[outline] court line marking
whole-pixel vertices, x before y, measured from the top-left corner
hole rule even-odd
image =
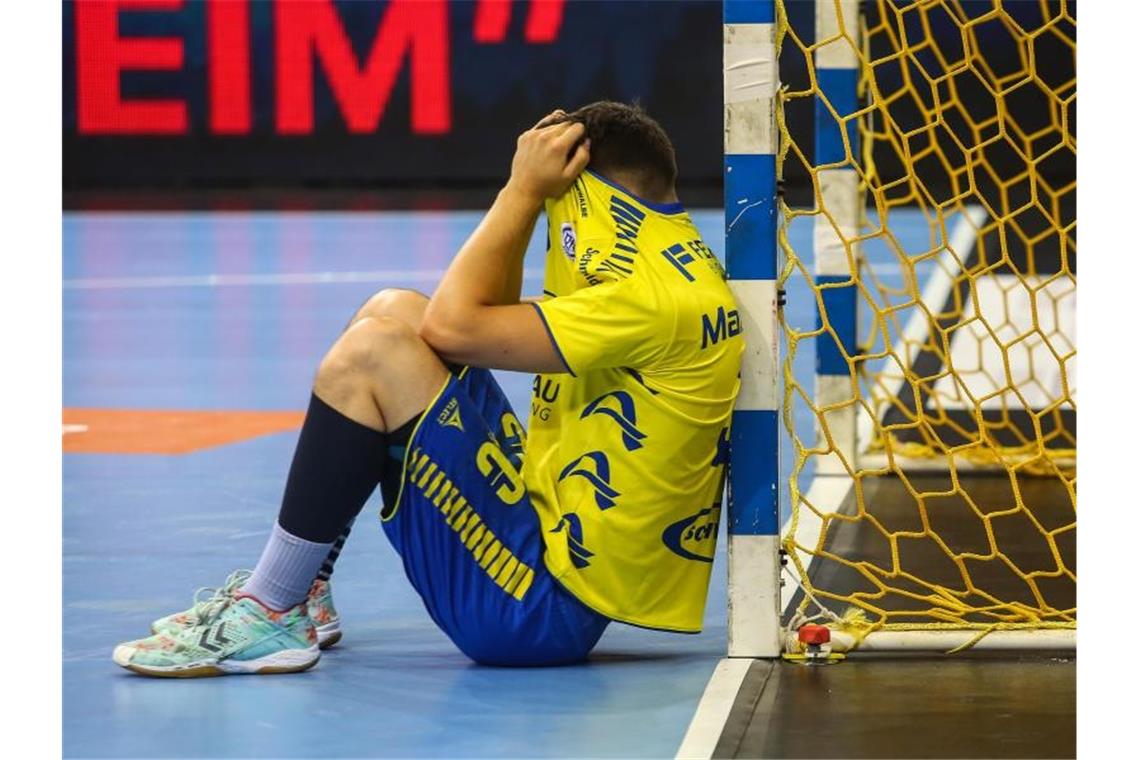
[[[977,236],[977,229],[983,225],[988,217],[984,207],[971,205],[966,208],[951,233],[946,249],[942,253],[920,296],[920,302],[936,313],[944,306],[960,270],[959,262],[967,262],[973,250]],[[916,308],[904,329],[899,341],[901,345],[913,344],[922,345],[928,337],[928,321],[924,310]],[[856,432],[856,460],[859,452],[869,443],[875,422],[869,414],[859,414]],[[900,377],[893,390],[892,397],[898,397],[906,381],[905,374]]]
[[[726,658],[719,661],[708,683],[676,755],[677,760],[705,760],[712,757],[744,680],[754,660],[745,658]]]
[[[402,269],[357,271],[327,271],[321,272],[221,274],[174,276],[148,276],[105,278],[82,278],[63,280],[64,290],[104,290],[203,287],[266,286],[355,283],[370,282],[380,285],[437,282],[445,272],[445,268],[411,270]],[[540,279],[544,272],[540,269],[524,269],[524,278]]]
[[[827,506],[831,506],[833,511],[838,510],[847,498],[854,484],[854,480],[846,474],[815,475],[804,498],[818,509],[827,512]],[[813,548],[817,545],[822,532],[823,518],[811,509],[801,508],[795,539],[797,544]],[[789,562],[782,568],[782,577],[786,580],[781,589],[783,602],[782,608],[785,614],[791,611],[790,606],[795,597],[796,591],[803,587],[800,578],[794,571],[794,566]],[[805,572],[810,573],[811,565],[817,557],[797,547],[797,554]],[[781,538],[787,538],[791,528],[791,516],[781,528]]]
[[[223,287],[276,286],[373,282],[380,284],[398,284],[436,282],[442,277],[446,268],[411,270],[402,269],[384,270],[303,272],[285,273],[252,273],[152,276],[137,276],[102,278],[76,278],[63,280],[64,290],[91,290],[148,289],[198,287]],[[526,279],[541,279],[545,272],[541,269],[524,269],[523,274]],[[897,274],[903,270],[899,265],[887,264],[876,268],[880,272]]]

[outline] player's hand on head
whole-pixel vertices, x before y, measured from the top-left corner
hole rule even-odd
[[[589,140],[585,138],[585,126],[578,122],[563,121],[566,112],[556,110],[539,121],[535,127],[523,133],[519,138],[512,164],[510,184],[535,200],[561,196],[589,163]]]

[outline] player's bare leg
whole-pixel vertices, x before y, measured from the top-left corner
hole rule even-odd
[[[193,626],[121,645],[114,651],[117,664],[148,675],[189,677],[233,673],[273,673],[305,670],[319,660],[316,631],[304,605],[314,579],[346,525],[354,519],[376,486],[384,469],[388,433],[410,423],[428,404],[450,376],[447,367],[419,337],[417,326],[427,299],[410,291],[382,291],[365,304],[323,359],[317,371],[311,402],[296,450],[279,517],[256,569],[236,594],[219,598],[205,607]]]
[[[314,385],[314,394],[338,412],[365,427],[384,432],[395,430],[425,408],[448,377],[448,370],[431,349],[420,339],[416,330],[407,323],[390,316],[362,316],[351,324],[322,361]]]
[[[407,324],[418,333],[429,301],[429,297],[417,291],[399,288],[386,288],[375,293],[359,308],[350,321],[349,327],[364,318],[388,317]]]

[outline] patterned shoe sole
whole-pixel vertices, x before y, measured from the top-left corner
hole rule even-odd
[[[340,628],[340,623],[339,618],[326,624],[316,627],[317,632],[319,648],[323,650],[331,647],[341,640],[342,636],[342,632]]]
[[[320,650],[316,645],[307,649],[287,650],[250,661],[224,660],[220,661],[191,663],[186,665],[165,667],[141,665],[129,662],[129,658],[133,651],[129,646],[116,648],[113,659],[119,665],[138,674],[155,677],[174,678],[190,678],[211,677],[235,674],[278,674],[303,672],[315,666],[320,658]]]

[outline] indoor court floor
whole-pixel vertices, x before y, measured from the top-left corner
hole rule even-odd
[[[466,660],[432,624],[379,528],[377,495],[358,520],[334,575],[336,599],[344,621],[345,638],[309,673],[291,676],[170,681],[136,677],[111,663],[115,643],[144,635],[152,618],[189,606],[195,587],[220,584],[231,570],[254,564],[275,514],[316,363],[356,307],[381,286],[409,287],[429,291],[481,215],[474,212],[425,211],[369,213],[70,213],[64,215],[64,753],[70,757],[344,757],[673,757],[725,647],[725,541],[721,541],[702,634],[683,637],[613,624],[587,665],[557,669],[505,670],[477,667]],[[524,291],[540,293],[544,234],[541,223],[528,252]],[[529,406],[530,376],[499,372],[504,387],[522,418]],[[793,284],[788,293],[787,319],[798,324],[814,323],[814,301]],[[691,213],[712,248],[724,252],[721,210]],[[798,382],[810,388],[813,356],[804,350],[794,366]],[[810,229],[793,230],[793,246],[809,251]]]
[[[338,564],[333,584],[346,635],[311,672],[291,676],[173,681],[138,678],[110,662],[115,643],[144,635],[152,618],[188,606],[197,586],[220,584],[231,570],[255,563],[276,511],[316,363],[358,305],[383,285],[429,290],[481,215],[464,211],[373,214],[67,214],[64,219],[64,752],[68,757],[345,757],[673,756],[725,643],[725,595],[723,577],[713,585],[703,634],[686,637],[612,625],[588,665],[554,670],[500,670],[473,666],[431,623],[380,528],[378,495],[364,508]],[[500,379],[521,418],[529,407],[530,376],[500,372]],[[525,289],[540,294],[543,235],[540,231],[529,248]],[[721,240],[720,211],[693,214],[710,240]]]

